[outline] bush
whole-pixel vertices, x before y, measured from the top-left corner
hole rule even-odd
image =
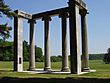
[[[110,53],[106,53],[103,58],[103,60],[105,64],[109,64],[110,62]]]
[[[62,61],[62,56],[51,56],[51,62],[58,62]]]
[[[103,58],[103,62],[106,64],[109,64],[110,62],[110,48],[108,48],[107,52],[109,52],[105,54]]]

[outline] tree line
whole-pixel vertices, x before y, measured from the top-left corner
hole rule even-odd
[[[0,40],[0,61],[13,61],[14,59],[14,43],[13,42],[5,41],[1,39]],[[35,61],[38,62],[44,62],[45,59],[44,58],[43,51],[42,53],[42,48],[38,47],[35,45]],[[29,51],[30,48],[28,42],[24,40],[23,43],[23,60],[25,61],[29,61],[29,54],[30,56]],[[104,54],[89,54],[89,59],[92,60],[103,60],[104,56]],[[62,61],[62,56],[61,55],[57,55],[55,56],[51,56],[51,62],[58,62]],[[70,59],[70,54],[69,56],[69,61]]]
[[[14,59],[14,42],[5,41],[1,39],[0,40],[0,61],[13,61]],[[24,39],[23,44],[23,60],[25,61],[29,61],[29,46],[28,41],[27,43]],[[43,53],[41,48],[36,46],[35,44],[35,56],[36,56],[35,60],[38,61],[43,61]]]
[[[110,64],[110,49],[109,47],[106,54],[104,54],[104,56],[103,60],[105,64]]]
[[[100,54],[89,54],[89,60],[103,60],[104,54],[104,53]]]
[[[14,42],[5,41],[1,39],[0,40],[0,61],[13,61],[14,59]],[[38,47],[35,45],[35,61],[38,62],[44,62],[45,59],[44,58],[43,51],[42,53],[42,48]],[[28,42],[24,40],[23,43],[23,61],[29,61],[29,54],[30,56],[29,51],[30,48]],[[55,62],[62,61],[62,56],[58,55],[60,56],[51,56],[51,62]]]

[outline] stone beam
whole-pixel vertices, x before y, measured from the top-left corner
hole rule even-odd
[[[32,15],[32,19],[41,19],[43,17],[48,16],[52,17],[53,16],[57,16],[63,12],[69,12],[69,11],[68,7],[64,7],[64,8],[57,9],[44,12],[36,14],[34,14]],[[80,10],[84,9],[87,10],[86,5],[82,0],[76,0],[76,4],[78,5]]]
[[[30,14],[26,14],[28,13],[18,10],[13,11],[19,15],[17,16],[19,16],[26,19],[31,19],[32,17],[32,15]]]
[[[40,13],[36,14],[34,14],[32,15],[32,19],[41,19],[43,17],[48,16],[52,17],[50,16],[57,16],[61,13],[64,12],[68,12],[68,7],[64,7],[66,8],[62,8],[53,10]]]
[[[80,9],[85,9],[83,8],[87,9],[86,4],[81,0],[75,0],[78,5],[79,5]]]
[[[64,7],[64,8],[57,9],[44,12],[36,14],[34,14],[32,15],[27,13],[20,10],[15,10],[15,11],[18,15],[19,16],[26,19],[40,19],[45,16],[51,16],[49,17],[53,16],[57,16],[61,13],[64,12],[68,12],[68,7]],[[86,4],[81,0],[75,0],[75,2],[77,4],[81,10],[84,9],[88,10],[87,9]],[[69,1],[71,2],[74,1],[74,0]]]

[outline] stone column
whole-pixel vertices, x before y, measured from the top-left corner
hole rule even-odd
[[[23,30],[23,19],[20,17],[14,17],[14,71],[22,72],[23,70],[23,43],[22,39],[24,38],[22,38]],[[20,12],[18,10],[14,12],[17,14]]]
[[[81,29],[82,33],[82,71],[89,71],[90,67],[89,69],[89,60],[88,49],[88,45],[87,32],[86,20],[86,16],[87,12],[88,11],[85,10],[81,11],[80,15],[81,13],[81,27],[82,31]]]
[[[68,60],[67,47],[67,20],[68,14],[66,13],[62,13],[62,15],[61,13],[59,17],[61,18],[62,24],[62,70],[60,71],[68,72],[69,70],[68,64]]]
[[[44,71],[50,71],[51,69],[50,64],[51,66],[50,61],[50,44],[49,40],[50,36],[49,33],[50,35],[49,28],[49,21],[51,21],[51,18],[49,17],[45,17],[42,19],[44,22],[44,33],[45,31],[44,36],[44,40],[45,44],[44,48],[45,62],[45,66]]]
[[[29,70],[35,70],[35,51],[34,38],[34,24],[36,23],[35,20],[32,19],[27,22],[30,23],[30,51],[29,55],[30,53],[29,58]]]
[[[69,20],[70,34],[70,51],[71,65],[71,74],[80,74],[81,72],[81,62],[80,47],[80,29],[79,31],[80,27],[79,19],[80,21],[79,16],[79,6],[77,5],[75,0],[69,0]]]

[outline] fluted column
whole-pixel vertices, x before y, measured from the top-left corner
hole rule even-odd
[[[30,51],[29,55],[30,53],[29,58],[29,70],[35,70],[35,50],[34,37],[34,24],[37,22],[35,20],[31,19],[27,21],[29,22],[27,23],[30,23],[30,48],[29,48],[30,50],[29,53]]]
[[[87,12],[88,11],[85,10],[81,11],[80,15],[81,13],[81,24],[82,38],[82,71],[88,71],[90,69],[89,66],[89,61],[88,48],[88,44],[87,31],[86,20],[86,16]]]
[[[76,2],[75,0],[69,0],[69,4],[68,2],[69,6],[69,20],[70,34],[70,51],[71,65],[71,74],[80,74],[81,72],[81,62],[80,47],[80,28],[79,30],[80,26],[79,19],[80,21],[79,16],[79,7]]]
[[[14,71],[18,71],[19,72],[23,71],[23,19],[20,17],[14,17]],[[18,10],[14,12],[17,14],[20,12]]]
[[[44,48],[45,62],[45,66],[44,71],[50,71],[51,70],[50,57],[50,39],[49,41],[50,37],[49,26],[49,21],[51,21],[51,18],[49,17],[45,17],[42,19],[44,22],[44,33],[45,31],[44,36],[44,40],[45,44]]]
[[[63,13],[58,16],[60,17],[62,22],[61,21],[62,25],[62,70],[60,71],[64,71],[68,72],[69,70],[68,64],[68,60],[67,47],[67,20],[68,14],[67,13]]]

